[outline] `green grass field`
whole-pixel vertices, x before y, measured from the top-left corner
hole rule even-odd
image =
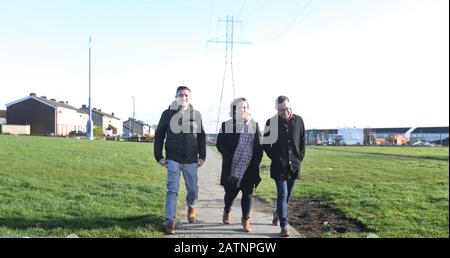
[[[165,169],[157,165],[153,158],[153,145],[143,143],[108,142],[46,137],[21,137],[0,135],[0,236],[51,236],[64,237],[70,234],[76,234],[81,237],[162,237],[164,213],[165,187]]]
[[[153,159],[153,149],[151,144],[139,143],[89,141],[48,137],[21,137],[0,135],[0,236],[49,236],[64,237],[70,234],[76,234],[81,237],[161,237],[163,226],[166,172]],[[447,161],[405,159],[340,152],[331,152],[308,148],[306,158],[303,164],[302,177],[298,183],[294,196],[329,196],[329,205],[342,211],[349,217],[359,220],[380,237],[449,237],[449,169]],[[259,198],[273,203],[275,195],[275,186],[268,174],[267,167],[269,161],[264,159],[263,180],[256,193]],[[348,234],[347,237],[365,237],[365,234]]]
[[[424,158],[445,160],[449,160],[449,147],[421,147],[399,146],[315,146],[311,148],[317,149],[326,150],[340,151],[362,153],[366,153],[381,154],[402,156],[409,157],[415,157]]]
[[[293,197],[313,197],[326,196],[330,198],[328,205],[345,213],[347,217],[358,220],[368,227],[370,231],[382,237],[449,237],[449,165],[447,161],[406,159],[339,152],[332,152],[315,149],[307,148],[306,157],[302,165],[302,173],[301,180],[297,182]],[[269,202],[273,202],[276,195],[275,183],[270,179],[268,169],[269,161],[266,156],[263,161],[262,182],[256,192],[256,196]],[[438,150],[431,155],[441,156],[445,151],[448,159],[448,148],[441,149],[427,148],[422,153]],[[419,148],[404,149],[409,156],[412,152],[421,153]],[[365,237],[367,234],[348,234],[343,237]],[[371,147],[359,147],[359,152],[369,152]],[[394,147],[392,151],[397,151],[401,149]],[[383,152],[391,151],[384,148]]]

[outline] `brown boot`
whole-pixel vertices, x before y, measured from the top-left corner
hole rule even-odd
[[[283,227],[282,229],[281,227],[280,237],[288,237],[289,235],[289,233],[287,227]]]
[[[193,208],[189,207],[188,209],[187,218],[189,223],[193,223],[195,222],[196,212],[195,208]]]
[[[226,224],[230,224],[231,220],[231,211],[227,213],[225,210],[223,213],[223,223]]]
[[[170,222],[166,225],[164,230],[166,235],[173,235],[177,234],[175,232],[175,222],[173,221],[171,222]]]
[[[251,232],[250,221],[249,223],[249,218],[246,219],[242,218],[241,220],[243,228],[243,231],[246,232]]]

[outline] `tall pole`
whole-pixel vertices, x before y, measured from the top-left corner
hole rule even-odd
[[[132,136],[134,136],[135,126],[135,98],[136,97],[132,96],[133,102],[133,117],[132,132]]]
[[[91,47],[92,41],[90,36],[89,43],[89,119],[87,125],[87,133],[86,135],[88,140],[92,140],[94,139],[93,130],[92,111],[91,98]]]
[[[232,86],[233,100],[236,98],[235,93],[234,75],[233,66],[233,55],[234,37],[234,22],[235,24],[234,16],[232,16],[231,19],[231,35],[229,39],[230,43],[231,55],[230,61],[231,73]],[[227,23],[230,22],[228,21],[230,17],[227,18]],[[228,25],[227,26],[228,28]],[[227,33],[228,35],[228,32]]]

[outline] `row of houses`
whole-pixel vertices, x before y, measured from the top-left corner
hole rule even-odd
[[[37,135],[67,136],[72,132],[86,132],[86,128],[89,117],[89,109],[85,104],[80,108],[73,107],[66,101],[58,101],[55,99],[50,99],[45,96],[38,97],[35,93],[30,93],[29,96],[7,104],[7,110],[0,110],[0,124],[19,125],[30,126],[30,135]],[[116,117],[114,113],[109,114],[100,109],[92,108],[92,118],[94,126],[102,129],[102,133],[106,136],[120,136],[124,134],[124,128],[127,128],[126,135],[133,134],[139,134],[143,135],[152,133],[150,126],[141,121],[136,122],[131,118],[122,123],[120,118]],[[134,124],[132,132],[128,130],[130,123]]]
[[[85,104],[79,109],[70,105],[67,101],[58,101],[54,99],[49,99],[45,96],[38,97],[35,93],[30,93],[29,96],[7,104],[7,110],[0,110],[0,125],[27,126],[22,132],[28,132],[25,134],[40,135],[67,136],[72,132],[86,132],[86,127],[89,116],[89,109]],[[326,145],[422,145],[430,144],[448,145],[449,135],[449,127],[404,127],[400,128],[349,128],[327,129],[313,129],[306,132],[307,143],[313,145],[321,144]],[[101,128],[104,136],[154,136],[155,128],[139,120],[131,118],[122,123],[114,113],[109,114],[95,107],[92,111],[92,119],[95,127]]]
[[[155,134],[155,130],[156,126],[151,126],[140,120],[132,119],[134,118],[129,118],[127,121],[123,122],[123,134],[126,135],[131,135],[146,136],[144,135],[154,136]]]
[[[349,128],[327,129],[319,129],[307,130],[307,143],[311,145],[385,145],[429,145],[431,144],[448,146],[449,136],[449,127],[402,127],[400,128]]]

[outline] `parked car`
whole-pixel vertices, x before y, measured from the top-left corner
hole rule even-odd
[[[78,131],[72,131],[68,133],[69,137],[84,137],[86,136],[86,132]]]
[[[106,135],[105,138],[105,140],[114,141],[118,141],[120,140],[120,136],[118,135]]]

